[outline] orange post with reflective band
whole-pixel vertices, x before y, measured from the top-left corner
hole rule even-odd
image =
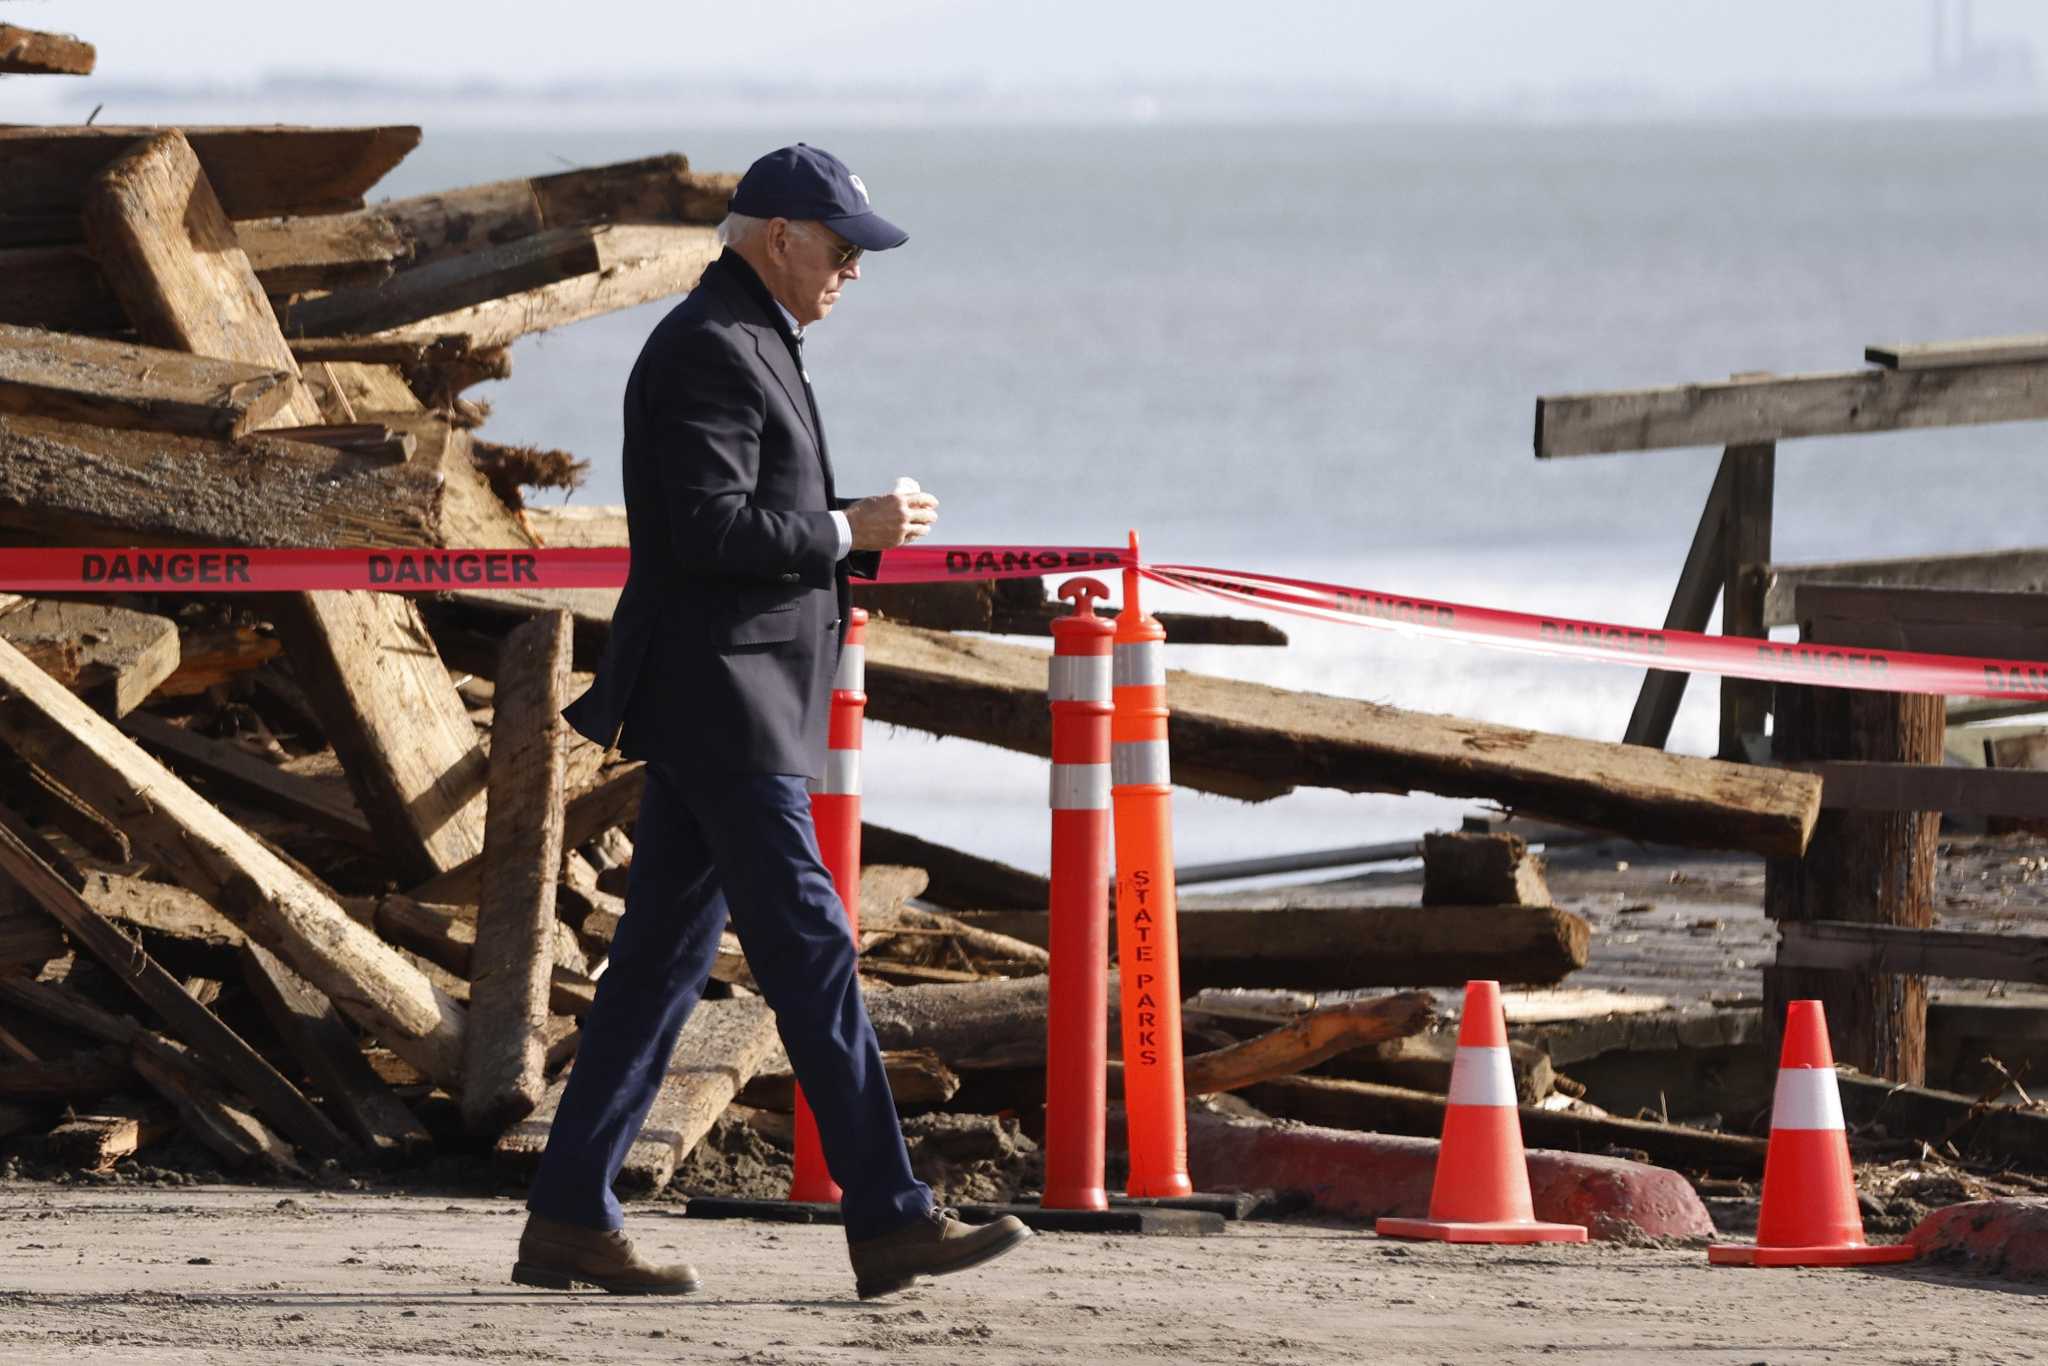
[[[1381,1218],[1375,1223],[1378,1236],[1472,1243],[1585,1242],[1589,1233],[1584,1226],[1535,1221],[1499,986],[1494,980],[1468,981],[1428,1219]]]
[[[1141,611],[1136,568],[1124,570],[1124,604],[1114,630],[1112,657],[1113,701],[1111,750],[1122,1033],[1130,1172],[1127,1191],[1133,1197],[1168,1197],[1192,1194],[1188,1176],[1170,784],[1162,625]],[[1129,563],[1140,563],[1137,533],[1130,533]]]
[[[1710,1264],[1757,1266],[1823,1266],[1902,1262],[1914,1259],[1919,1251],[1913,1243],[1871,1246],[1865,1239],[1822,1002],[1812,1000],[1789,1001],[1774,1104],[1755,1245],[1710,1245]]]
[[[828,746],[825,776],[809,784],[815,831],[822,858],[846,912],[849,934],[858,943],[861,827],[860,763],[865,702],[864,671],[866,610],[852,607],[833,685],[828,726]],[[796,1093],[794,1168],[789,1200],[830,1203],[842,1196],[826,1165],[813,1115],[799,1087]]]
[[[1051,833],[1047,1075],[1043,1209],[1104,1210],[1108,1205],[1104,1182],[1107,1036],[1108,884],[1111,869],[1110,846],[1112,623],[1093,612],[1092,600],[1109,595],[1101,581],[1081,577],[1062,584],[1058,595],[1075,603],[1072,613],[1051,623],[1054,646],[1048,689],[1052,722],[1050,791]]]

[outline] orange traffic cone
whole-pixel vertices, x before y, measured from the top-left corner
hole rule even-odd
[[[1790,1001],[1775,1093],[1756,1245],[1710,1245],[1709,1262],[1718,1265],[1781,1266],[1852,1265],[1911,1261],[1919,1250],[1912,1244],[1871,1246],[1865,1240],[1822,1003],[1814,1000]]]
[[[1380,1218],[1375,1227],[1380,1236],[1476,1243],[1586,1242],[1585,1226],[1535,1221],[1498,982],[1469,981],[1467,987],[1428,1219]]]

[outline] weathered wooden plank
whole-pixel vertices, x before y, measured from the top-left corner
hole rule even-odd
[[[1351,1049],[1400,1039],[1423,1032],[1435,1020],[1431,997],[1424,993],[1405,993],[1371,999],[1347,1001],[1307,1012],[1277,1029],[1230,1046],[1188,1056],[1184,1064],[1186,1094],[1193,1096],[1236,1090],[1285,1075],[1293,1075]]]
[[[323,128],[190,126],[178,130],[190,142],[222,206],[233,219],[344,212],[362,207],[363,193],[420,142],[418,127]],[[79,216],[95,176],[134,145],[167,131],[162,128],[106,125],[56,127],[26,126],[0,127],[0,182],[8,186],[7,205],[0,209],[0,243],[13,245],[79,241]]]
[[[1821,804],[1825,810],[1851,812],[1934,812],[2040,818],[2048,817],[2048,772],[2019,769],[1962,768],[1920,763],[1872,761],[1801,761],[1789,765],[1823,780]]]
[[[50,1161],[75,1169],[107,1172],[118,1162],[171,1132],[175,1125],[170,1111],[161,1105],[132,1099],[116,1098],[91,1105],[86,1112],[75,1111],[44,1138],[44,1150]]]
[[[398,264],[407,259],[407,244],[394,225],[375,212],[247,219],[235,222],[236,235],[266,292],[274,297],[304,291],[373,286],[390,278]]]
[[[1726,524],[1734,480],[1733,462],[1725,452],[1697,525],[1665,619],[1665,630],[1705,631],[1725,578]],[[1623,735],[1623,743],[1664,748],[1691,675],[1685,672],[1650,670],[1646,674]]]
[[[1805,437],[2048,419],[2048,360],[2006,364],[1911,370],[1874,370],[1793,376],[1745,378],[1640,390],[1549,396],[1537,399],[1535,450],[1539,458],[1643,451],[1673,447],[1745,445]]]
[[[56,422],[32,417],[0,416],[0,526],[47,543],[82,545],[223,546],[419,546],[445,543],[446,494],[434,471],[257,435],[235,443]],[[189,578],[200,565],[181,562]],[[135,587],[110,583],[118,591]]]
[[[389,280],[297,300],[282,310],[281,323],[289,335],[308,336],[362,335],[382,332],[603,269],[605,262],[590,229],[565,227],[474,252],[401,269]]]
[[[960,1090],[961,1078],[930,1049],[888,1050],[882,1056],[892,1098],[900,1109],[937,1107],[951,1099]],[[794,1110],[796,1083],[785,1054],[778,1047],[756,1076],[739,1091],[734,1102],[752,1108],[787,1114]]]
[[[179,668],[181,641],[175,621],[131,609],[84,602],[41,599],[0,615],[0,635],[106,716],[119,717],[129,714]]]
[[[245,982],[281,1039],[311,1079],[318,1094],[338,1120],[374,1156],[384,1161],[402,1161],[432,1149],[432,1137],[364,1059],[358,1038],[328,998],[260,945],[245,941],[239,952]]]
[[[107,284],[89,250],[76,243],[45,246],[0,248],[0,323],[72,334],[110,334],[127,332],[131,326],[128,316]],[[5,232],[5,211],[0,209],[0,234]]]
[[[1866,347],[1865,360],[1894,370],[1912,370],[1963,365],[1975,365],[2048,360],[2048,332],[2008,336],[1925,343],[1876,344]]]
[[[1836,1074],[1844,1119],[1856,1129],[1879,1124],[1894,1138],[1918,1139],[1931,1144],[1956,1144],[1959,1150],[2035,1159],[2048,1148],[2048,1114],[2038,1109],[2002,1104],[1982,1104],[1977,1098],[1841,1070]]]
[[[773,1012],[757,998],[701,1002],[692,1013],[678,1039],[659,1093],[636,1139],[628,1151],[615,1188],[624,1197],[655,1193],[665,1186],[678,1161],[686,1156],[742,1087],[768,1062],[778,1048]],[[529,1170],[545,1149],[548,1130],[575,1066],[573,1062],[564,1077],[551,1086],[539,1111],[509,1128],[495,1150],[501,1160]]]
[[[1682,845],[1793,853],[1803,848],[1818,810],[1819,789],[1814,780],[1646,749],[1406,711],[1365,702],[1174,671],[1167,678],[1175,780],[1202,786],[1188,771],[1362,792],[1418,790],[1493,800],[1520,812]],[[1045,655],[1040,651],[875,622],[868,629],[869,718],[1048,755],[1050,727],[1044,700]]]
[[[465,1123],[473,1134],[496,1134],[537,1107],[545,1090],[543,1036],[554,957],[550,934],[556,928],[555,895],[563,848],[566,723],[560,717],[567,685],[571,639],[569,615],[557,611],[521,626],[506,639],[495,689],[484,858],[472,969],[472,1025],[462,1101]]]
[[[1803,590],[1824,585],[1932,589],[2038,595],[2048,593],[2048,548],[2020,548],[1990,552],[1822,563],[1771,565],[1765,603],[1765,626],[1797,625],[1797,594]]]
[[[1580,917],[1551,907],[1368,906],[1249,909],[1181,906],[1178,921],[1182,987],[1189,991],[1210,987],[1358,988],[1384,986],[1459,985],[1475,977],[1536,986],[1555,983],[1586,963],[1591,931]],[[1042,912],[960,911],[954,916],[967,924],[1043,945],[1050,919]]]
[[[0,74],[35,74],[90,75],[95,68],[96,54],[94,46],[73,36],[32,30],[0,22]]]
[[[406,241],[415,262],[424,263],[561,228],[601,223],[629,223],[714,225],[724,216],[737,176],[690,172],[685,156],[670,154],[640,160],[497,182],[380,203],[370,211],[391,223]]]
[[[620,226],[603,228],[592,235],[601,261],[598,269],[557,282],[369,334],[380,339],[411,339],[460,334],[474,351],[505,346],[522,337],[592,317],[687,293],[719,250],[712,228],[692,226]]]
[[[230,439],[267,424],[289,401],[294,383],[290,374],[262,366],[30,328],[0,326],[0,412],[35,415],[111,427],[126,427]]]
[[[1729,447],[1722,460],[1730,469],[1729,501],[1724,526],[1722,609],[1722,634],[1754,639],[1766,635],[1763,623],[1764,576],[1771,553],[1776,451],[1770,443]],[[1772,683],[1723,675],[1719,681],[1720,701],[1718,758],[1744,762],[1752,743],[1762,744],[1771,710]]]
[[[312,396],[298,382],[298,368],[276,325],[275,315],[193,150],[182,134],[172,130],[113,160],[95,178],[82,206],[86,235],[108,283],[146,342],[202,355],[257,364],[284,375],[292,392],[268,425],[316,424],[324,420]]]
[[[862,823],[863,858],[879,863],[907,865],[925,869],[929,880],[922,898],[948,908],[1004,910],[1043,910],[1050,904],[1047,879],[1005,865],[870,823]]]
[[[124,1053],[118,1049],[102,1049],[61,1058],[36,1061],[0,1061],[0,1098],[13,1101],[88,1101],[131,1085],[135,1075]],[[27,981],[22,978],[0,978],[0,994],[4,994],[10,981]]]
[[[165,871],[215,904],[334,999],[336,1004],[435,1079],[452,1083],[459,1075],[463,1013],[370,932],[352,922],[333,901],[69,692],[0,640],[0,742],[56,776],[119,827]]]
[[[2005,591],[1985,591],[1808,583],[1797,589],[1795,614],[1811,639],[1851,641],[1860,646],[2024,660],[2048,660],[2048,594]]]
[[[1838,921],[1781,921],[1778,965],[1869,974],[1908,975],[2048,984],[2048,936],[2007,933],[1973,932]]]
[[[317,1156],[342,1158],[357,1150],[302,1094],[231,1028],[190,994],[135,942],[97,914],[87,900],[19,838],[8,824],[0,821],[0,869],[24,888],[68,934],[164,1021],[174,1036],[185,1041],[292,1139]]]
[[[1424,866],[1422,905],[1550,906],[1554,903],[1542,873],[1542,860],[1530,854],[1522,837],[1506,832],[1458,832],[1428,832],[1422,843]]]

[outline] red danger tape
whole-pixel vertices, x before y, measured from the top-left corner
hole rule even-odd
[[[2048,663],[1773,641],[1664,629],[1650,629],[1384,594],[1358,588],[1251,573],[1177,565],[1153,565],[1140,571],[1160,584],[1312,618],[1472,642],[1542,654],[1675,671],[1712,673],[1759,680],[1883,691],[2048,701]]]
[[[32,593],[74,591],[275,592],[363,590],[412,592],[514,588],[545,589],[618,589],[626,582],[630,554],[624,547],[516,549],[384,549],[72,548],[0,548],[0,591]],[[993,546],[909,546],[884,553],[877,583],[921,583],[1023,577],[1126,568],[1129,552],[1115,547]]]
[[[1557,656],[1764,680],[1889,691],[2048,702],[2048,663],[1803,644],[1638,627],[1486,608],[1285,577],[1182,565],[1138,566],[1125,548],[1045,546],[910,546],[884,553],[878,583],[923,583],[1028,577],[1135,568],[1162,585],[1307,617]],[[0,548],[0,592],[284,592],[355,590],[418,592],[494,589],[615,589],[623,586],[630,561],[626,548],[462,549],[127,549],[75,548]]]

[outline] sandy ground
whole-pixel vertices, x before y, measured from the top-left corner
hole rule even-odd
[[[1206,1240],[1042,1235],[1001,1262],[866,1305],[855,1299],[837,1229],[698,1221],[642,1209],[628,1216],[650,1254],[694,1260],[708,1288],[684,1300],[524,1291],[505,1280],[522,1213],[514,1202],[223,1188],[83,1191],[0,1185],[0,1361],[181,1364],[532,1361],[746,1363],[1250,1363],[1395,1362],[1967,1363],[2048,1361],[2048,1289],[1911,1267],[1872,1272],[1709,1270],[1700,1250],[1615,1247],[1476,1249],[1382,1242],[1359,1229],[1250,1223]]]

